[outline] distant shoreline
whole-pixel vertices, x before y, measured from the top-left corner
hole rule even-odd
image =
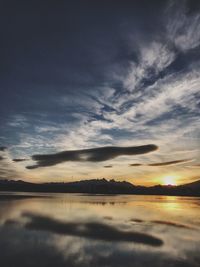
[[[116,194],[125,195],[146,195],[181,196],[187,196],[200,197],[200,180],[196,181],[192,183],[175,186],[168,185],[166,186],[158,185],[149,187],[141,186],[136,186],[130,183],[125,181],[121,182],[113,180],[109,181],[103,178],[103,179],[82,180],[82,181],[63,183],[45,183],[39,184],[26,182],[21,180],[16,181],[14,180],[0,180],[0,191],[9,192],[49,193],[78,193],[96,195],[118,195]]]
[[[193,197],[198,198],[200,197],[200,193],[199,195],[174,194],[151,194],[133,193],[96,193],[78,192],[60,192],[48,191],[50,192],[44,191],[11,191],[13,190],[8,191],[4,191],[0,189],[0,202],[2,198],[1,192],[2,193],[39,193],[56,194],[79,194],[91,196],[116,196],[121,195],[134,196],[164,196],[169,197],[167,196],[178,197]],[[28,198],[30,197],[25,195],[23,198]],[[7,200],[8,195],[5,194]],[[13,199],[15,199],[14,196]]]

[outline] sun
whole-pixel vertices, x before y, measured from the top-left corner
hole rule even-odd
[[[177,184],[176,181],[176,177],[172,175],[168,175],[168,176],[163,177],[163,184],[166,185],[176,185]]]

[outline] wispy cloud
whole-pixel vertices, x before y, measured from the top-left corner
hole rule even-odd
[[[182,5],[175,1],[171,1],[171,4],[167,10],[166,14],[168,22],[167,24],[167,28],[168,38],[174,43],[177,48],[183,51],[188,51],[186,50],[197,48],[200,44],[200,17],[199,13],[195,14],[188,14],[188,11],[186,6]]]
[[[163,162],[161,162],[148,164],[148,166],[164,166],[175,165],[185,163],[191,161],[191,159],[181,159],[183,160],[178,160]]]
[[[135,167],[142,166],[144,164],[137,163],[133,163],[128,165],[131,167]]]
[[[13,162],[21,162],[29,160],[27,159],[19,159],[15,158],[17,159],[13,159]]]
[[[112,168],[114,166],[110,165],[105,165],[104,168]]]
[[[159,74],[159,72],[163,70],[171,63],[172,63],[175,57],[175,53],[171,50],[167,46],[166,44],[154,41],[147,46],[140,47],[140,51],[139,64],[133,63],[132,62],[127,76],[124,80],[124,86],[127,90],[132,92],[137,90],[141,88],[142,84],[145,80],[150,79]]]
[[[158,162],[147,164],[137,163],[129,164],[130,167],[147,166],[154,166],[156,167],[163,166],[176,165],[186,163],[191,161],[191,159],[183,159],[179,160],[168,161],[162,162]]]

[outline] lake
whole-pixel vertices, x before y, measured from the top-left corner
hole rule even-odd
[[[59,194],[37,193],[15,193],[1,192],[0,197],[0,267],[7,267],[17,266],[24,267],[34,266],[41,267],[50,266],[68,267],[93,266],[114,267],[133,266],[137,267],[144,266],[170,266],[191,267],[200,266],[200,198],[167,196],[115,195]]]

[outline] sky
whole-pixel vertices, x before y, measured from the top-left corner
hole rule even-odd
[[[97,178],[104,178],[129,181],[135,184],[150,185],[168,182],[178,184],[196,181],[200,176],[200,53],[200,0],[156,1],[152,0],[128,1],[109,0],[105,1],[78,0],[42,1],[13,1],[7,0],[0,3],[0,30],[1,34],[0,53],[0,179],[20,179],[33,182],[55,182]]]

